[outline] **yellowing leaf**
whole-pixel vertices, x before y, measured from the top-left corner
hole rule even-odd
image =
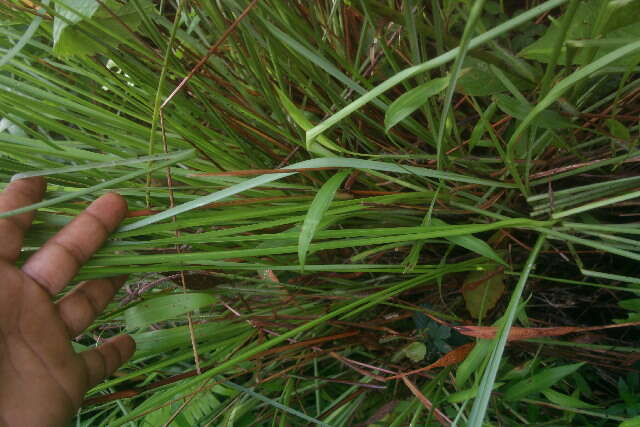
[[[393,356],[392,361],[396,362],[406,357],[414,362],[418,362],[424,359],[426,352],[426,347],[424,343],[415,341],[409,344],[404,347]]]
[[[485,317],[487,312],[494,307],[504,292],[505,288],[504,283],[504,275],[502,271],[492,272],[479,271],[470,273],[465,281],[462,291],[466,306],[472,317],[477,318],[481,318]]]

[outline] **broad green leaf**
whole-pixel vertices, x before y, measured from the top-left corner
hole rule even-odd
[[[307,253],[311,242],[321,221],[324,214],[327,210],[332,202],[336,192],[344,180],[349,174],[350,170],[344,170],[331,177],[320,189],[317,193],[311,205],[303,223],[298,242],[298,254],[300,265],[304,268]]]
[[[465,248],[480,255],[506,266],[507,264],[486,242],[469,234],[469,235],[448,236],[446,239],[455,244]],[[431,218],[431,224],[435,226],[445,226],[450,225],[445,222],[437,218]]]
[[[623,124],[617,120],[613,119],[606,119],[606,123],[612,136],[618,139],[625,141],[631,141],[631,135],[629,129]]]
[[[555,404],[567,408],[573,408],[592,409],[597,408],[597,406],[584,402],[576,397],[560,393],[552,389],[547,390],[542,392],[545,397],[550,401]]]
[[[476,386],[471,387],[471,388],[453,393],[447,396],[447,401],[451,403],[459,403],[470,400],[476,397],[478,389],[478,387]],[[495,390],[502,386],[505,382],[496,382],[494,385],[493,390]]]
[[[545,369],[541,372],[510,386],[504,390],[503,395],[504,399],[510,401],[518,400],[532,394],[545,391],[565,377],[578,370],[585,363],[577,363],[558,367]]]
[[[88,55],[108,52],[108,47],[116,47],[120,42],[110,34],[115,33],[127,38],[131,36],[126,28],[136,29],[142,20],[131,1],[123,5],[115,0],[103,1],[104,7],[97,0],[66,0],[56,2],[56,10],[57,14],[54,18],[53,36],[54,40],[54,52],[62,57]],[[152,3],[144,0],[143,5],[145,11],[150,12],[153,7]],[[91,19],[95,27],[86,23],[86,19]],[[87,34],[94,34],[100,32],[100,37],[91,36]],[[113,12],[115,17],[108,13],[107,8]]]
[[[426,103],[430,97],[436,95],[445,89],[449,83],[449,76],[445,77],[433,79],[410,90],[399,97],[390,105],[385,115],[385,130],[387,131]]]
[[[640,0],[635,0],[624,2],[618,2],[608,1],[610,12],[607,20],[603,25],[601,34],[592,34],[599,19],[599,13],[604,0],[589,0],[583,2],[579,5],[571,25],[566,36],[566,40],[581,41],[597,40],[601,45],[596,53],[595,58],[603,56],[619,46],[612,44],[607,44],[606,40],[616,40],[625,38],[636,39],[640,36],[640,22],[638,18],[640,14]],[[546,63],[550,61],[554,44],[561,31],[559,20],[553,22],[542,37],[521,51],[520,56]],[[589,49],[579,48],[573,58],[573,64],[584,65],[589,58]],[[637,61],[639,54],[633,54],[618,60],[617,65],[630,65]],[[561,49],[559,63],[565,65],[567,58],[567,50],[566,46]]]
[[[537,369],[539,360],[537,359],[526,360],[525,362],[514,367],[505,373],[501,376],[501,380],[506,381],[512,382],[524,379],[530,377],[533,370]]]
[[[55,9],[57,14],[54,18],[53,27],[53,33],[54,49],[61,41],[62,34],[69,26],[79,22],[86,18],[91,18],[101,5],[95,0],[60,0],[56,2]],[[108,0],[105,5],[111,9],[117,4],[114,0]]]
[[[188,325],[166,329],[154,330],[131,335],[136,342],[136,357],[154,354],[163,353],[169,350],[182,346],[191,339]],[[216,341],[222,341],[239,335],[247,328],[247,324],[231,324],[228,322],[209,322],[211,323],[197,324],[193,324],[195,337],[197,342],[208,340],[215,338]]]
[[[207,305],[211,305],[216,303],[217,299],[214,295],[206,293],[179,293],[181,294],[165,295],[148,299],[128,309],[124,313],[124,317],[127,329],[130,330],[144,327],[154,323],[174,318]]]
[[[420,342],[413,342],[404,349],[406,357],[415,362],[419,362],[423,360],[426,354],[426,347],[424,343]]]
[[[531,105],[525,104],[505,94],[499,94],[494,97],[499,108],[505,113],[519,120],[524,120],[533,108]],[[570,128],[574,126],[571,121],[567,120],[558,113],[550,110],[544,110],[538,114],[531,123],[541,128],[552,129],[563,129]]]
[[[635,417],[628,419],[620,424],[619,425],[618,427],[640,427],[640,416],[635,416]]]
[[[457,87],[462,93],[474,96],[484,96],[491,95],[506,91],[506,88],[490,69],[488,63],[472,57],[468,57],[462,66],[470,71],[460,77],[458,81]]]
[[[468,274],[462,289],[462,293],[466,304],[467,309],[473,318],[485,318],[488,311],[494,307],[505,291],[504,280],[504,274],[500,271],[484,281],[483,278],[492,272],[482,271],[475,271]]]
[[[629,310],[636,311],[640,312],[640,298],[635,298],[637,299],[631,299],[623,300],[618,303],[621,307],[626,309]]]

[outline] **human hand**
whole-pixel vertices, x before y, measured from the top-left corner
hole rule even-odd
[[[80,406],[86,391],[107,377],[132,356],[136,345],[129,335],[116,336],[93,349],[78,353],[73,350],[70,341],[88,327],[105,307],[125,281],[125,277],[90,280],[82,283],[55,303],[51,301],[68,283],[123,219],[127,210],[125,200],[114,192],[100,197],[27,260],[21,269],[14,266],[21,249],[24,234],[31,224],[34,214],[30,212],[0,220],[0,425],[21,426],[66,425]],[[13,182],[0,195],[0,213],[40,201],[45,191],[44,179],[30,178]]]

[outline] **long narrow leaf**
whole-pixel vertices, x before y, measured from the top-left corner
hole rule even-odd
[[[426,103],[430,97],[436,95],[446,88],[449,84],[449,77],[437,78],[429,81],[403,94],[391,104],[386,113],[385,118],[385,130],[387,131]]]
[[[474,402],[467,425],[482,426],[495,381],[509,335],[525,285],[545,241],[544,235],[540,235],[524,266],[510,300],[499,335],[493,340],[494,346],[487,366],[485,369],[479,388],[479,392]]]
[[[0,218],[4,218],[26,212],[32,211],[40,208],[52,206],[62,202],[75,199],[86,195],[93,194],[100,190],[113,187],[117,184],[135,179],[139,176],[143,175],[150,171],[161,169],[181,161],[186,160],[195,156],[195,150],[188,150],[175,154],[171,159],[141,170],[129,173],[121,176],[81,190],[63,195],[37,203],[9,211],[0,213]]]
[[[350,172],[348,169],[337,173],[328,180],[320,189],[316,195],[311,205],[303,223],[298,242],[298,255],[300,265],[304,268],[307,253],[311,242],[321,221],[324,214],[329,207],[334,197],[337,190]]]
[[[298,169],[328,167],[341,167],[361,169],[367,169],[405,174],[410,174],[418,176],[469,183],[481,184],[504,188],[513,188],[513,184],[505,183],[470,177],[453,173],[409,166],[403,166],[375,161],[345,158],[322,158],[299,162],[288,166],[283,169]],[[222,190],[172,208],[139,221],[120,228],[119,231],[129,231],[164,220],[171,217],[226,198],[250,189],[293,175],[299,172],[266,174]]]
[[[457,57],[460,48],[455,48],[422,64],[417,65],[403,70],[352,102],[310,130],[306,134],[307,145],[322,133],[347,117],[361,107],[372,101],[385,92],[400,83],[412,77],[443,65],[453,60]],[[477,47],[509,31],[547,11],[563,4],[569,0],[550,0],[536,7],[532,8],[518,16],[472,39],[469,43],[469,50]]]

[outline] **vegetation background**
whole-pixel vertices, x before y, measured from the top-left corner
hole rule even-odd
[[[0,188],[19,176],[46,175],[49,185],[48,197],[41,205],[25,254],[33,250],[101,193],[116,190],[128,199],[131,216],[98,255],[83,268],[77,280],[130,273],[128,284],[99,320],[73,342],[79,351],[123,330],[133,334],[139,346],[135,357],[111,379],[92,389],[75,425],[376,426],[485,425],[640,425],[639,326],[640,318],[639,171],[640,153],[640,0],[334,0],[310,1],[278,0],[0,0]]]

